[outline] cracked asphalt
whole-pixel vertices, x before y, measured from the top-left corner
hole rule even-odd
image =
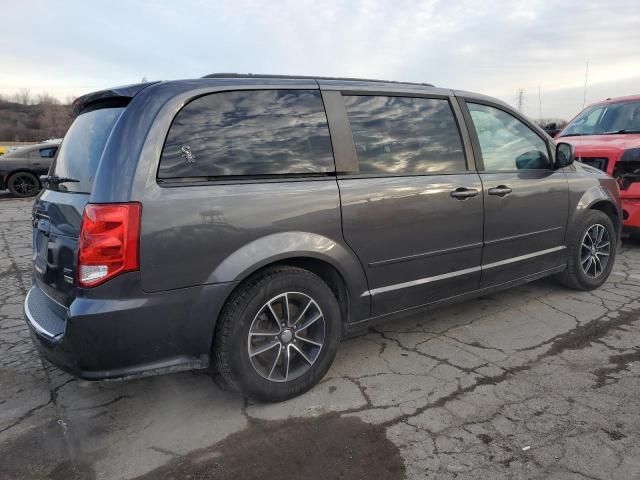
[[[369,334],[342,342],[336,362],[323,382],[305,395],[281,404],[254,404],[233,393],[221,391],[206,372],[190,372],[123,381],[89,382],[72,378],[41,359],[32,344],[22,316],[22,301],[30,283],[30,200],[0,198],[0,464],[0,479],[206,479],[249,478],[512,479],[640,479],[640,243],[624,243],[611,278],[601,289],[589,293],[570,291],[546,279],[494,295],[406,317],[370,330]]]

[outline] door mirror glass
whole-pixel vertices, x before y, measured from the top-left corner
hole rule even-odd
[[[562,168],[568,166],[572,164],[574,160],[574,149],[572,145],[564,142],[561,142],[556,145],[556,168]]]
[[[547,158],[543,153],[538,150],[531,150],[520,155],[516,157],[515,162],[518,170],[543,169],[548,168],[548,162]]]

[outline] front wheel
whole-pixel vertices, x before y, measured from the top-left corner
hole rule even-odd
[[[321,380],[333,362],[341,334],[340,310],[336,299],[330,288],[316,275],[303,269],[285,266],[269,270],[251,279],[239,287],[225,307],[220,317],[213,346],[219,372],[223,380],[231,387],[254,399],[272,402],[285,400],[305,392]]]
[[[589,210],[584,216],[572,233],[569,240],[567,266],[565,271],[560,274],[560,282],[571,288],[579,290],[590,290],[600,287],[607,279],[613,267],[615,259],[617,246],[617,234],[611,219],[604,212],[597,210]]]

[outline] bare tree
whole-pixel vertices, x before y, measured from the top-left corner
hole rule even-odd
[[[37,100],[36,104],[41,105],[57,105],[60,103],[59,102],[56,98],[49,94],[45,92],[38,94],[36,98]]]
[[[26,88],[22,88],[16,95],[17,97],[17,103],[20,103],[24,105],[30,105],[32,101],[32,97],[31,94],[30,89]]]

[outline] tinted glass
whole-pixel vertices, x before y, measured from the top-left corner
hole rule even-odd
[[[484,166],[484,170],[515,170],[544,169],[550,167],[546,142],[524,123],[511,115],[499,109],[483,105],[469,103],[468,107],[479,139]]]
[[[640,102],[625,102],[591,106],[586,109],[577,116],[563,131],[561,136],[584,135],[593,135],[623,133],[640,133]]]
[[[55,148],[44,148],[39,150],[39,156],[42,158],[51,158],[55,156],[55,151],[56,153],[57,148],[53,147]]]
[[[192,101],[178,113],[170,129],[163,151],[158,174],[159,178],[192,177],[211,177],[292,174],[322,174],[335,171],[327,121],[319,91],[303,90],[269,90],[264,91],[241,91],[212,94]]]
[[[57,176],[77,179],[77,183],[64,183],[50,188],[66,191],[90,193],[95,174],[108,138],[124,108],[104,108],[80,114],[74,121],[65,136],[58,155],[54,162],[52,174]]]
[[[448,100],[419,98],[376,96],[345,96],[344,99],[354,138],[361,174],[418,174],[466,170],[466,164],[459,132]]]

